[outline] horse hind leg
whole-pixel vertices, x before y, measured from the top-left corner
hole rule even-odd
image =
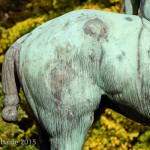
[[[90,80],[86,79],[85,75],[81,76],[78,76],[71,80],[69,84],[63,84],[61,85],[62,89],[58,92],[57,88],[56,88],[52,86],[55,86],[54,78],[50,88],[53,88],[53,92],[55,97],[55,102],[59,102],[57,105],[53,105],[53,110],[49,108],[49,112],[45,111],[46,115],[40,116],[41,120],[44,117],[43,121],[44,125],[47,129],[47,133],[48,131],[50,136],[49,140],[51,144],[51,150],[79,150],[83,149],[84,144],[86,137],[88,131],[93,122],[94,118],[94,112],[97,108],[100,102],[100,96],[102,95],[103,91],[95,84]],[[55,77],[57,76],[59,77],[57,73]],[[56,96],[56,92],[57,90],[57,94]],[[63,93],[60,95],[58,94]],[[62,90],[65,89],[65,91]],[[58,82],[61,83],[63,82]],[[59,98],[58,100],[56,99]]]
[[[87,132],[93,121],[93,114],[89,113],[90,114],[86,114],[79,118],[76,118],[68,120],[68,118],[64,118],[64,116],[62,119],[58,118],[56,118],[57,120],[57,122],[60,126],[55,129],[55,134],[49,138],[51,145],[50,149],[53,150],[82,150],[83,148],[86,137]]]

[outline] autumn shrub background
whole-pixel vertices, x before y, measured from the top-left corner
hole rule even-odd
[[[101,10],[119,13],[120,9],[122,5],[122,0],[69,0],[71,1],[63,0],[23,0],[21,5],[12,10],[13,12],[9,17],[9,19],[0,19],[0,66],[1,66],[5,53],[12,43],[20,37],[29,32],[38,26],[50,19],[54,18],[72,10],[83,9],[99,9]],[[141,150],[150,150],[150,127],[145,127],[132,121],[117,113],[109,109],[106,109],[105,113],[101,116],[100,120],[93,125],[90,130],[87,136],[87,140],[84,147],[84,150]],[[10,124],[6,123],[0,118],[0,150],[38,150],[38,135],[33,116],[25,99],[22,92],[20,92],[21,99],[21,107],[19,107],[19,117],[17,122]],[[11,3],[15,2],[16,3],[21,1],[16,0],[12,1],[8,0],[0,0],[0,12],[5,13],[7,9],[11,9]],[[0,110],[2,110],[3,104],[2,106],[3,96],[2,89],[0,83]],[[14,140],[18,141],[18,144],[10,144],[10,145],[3,143],[6,141],[12,141]],[[27,143],[22,144],[22,141],[24,141],[27,140]],[[37,141],[34,143],[33,141]],[[42,50],[41,53],[42,56]]]

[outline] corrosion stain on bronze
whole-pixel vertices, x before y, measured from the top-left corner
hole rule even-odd
[[[70,68],[72,67],[72,62],[73,61],[69,60],[66,62],[66,66]]]
[[[73,119],[74,116],[72,111],[69,111],[67,115],[67,117],[69,120]]]
[[[100,39],[100,38],[104,37],[103,38],[107,37],[107,28],[105,24],[104,25],[104,21],[103,23],[99,18],[95,18],[95,19],[88,20],[84,25],[83,27],[84,33],[92,37],[96,37],[98,42]]]
[[[134,20],[133,19],[129,17],[126,17],[125,19],[130,22]]]
[[[68,27],[70,25],[70,21],[68,21],[65,23],[65,27]]]
[[[150,50],[147,51],[148,55],[148,58],[150,58]]]
[[[123,62],[123,60],[125,56],[125,52],[121,51],[123,52],[115,57],[121,62],[122,60]]]
[[[123,58],[122,55],[118,55],[117,58],[120,62],[124,59]]]
[[[51,79],[52,91],[54,98],[58,99],[56,100],[61,100],[61,95],[62,89],[68,77],[67,78],[67,73],[63,71],[59,70],[56,68],[55,69],[51,71]]]
[[[61,46],[57,46],[55,50],[56,50],[57,58],[57,59],[61,59],[63,51],[63,48]]]
[[[89,55],[89,60],[90,58],[91,62],[94,62],[95,55],[94,54],[90,54],[92,55]]]
[[[67,64],[66,62],[66,66],[61,66],[59,65],[54,68],[51,72],[50,76],[51,80],[50,84],[51,84],[52,93],[55,99],[61,101],[62,97],[61,97],[65,90],[69,85],[71,81],[72,81],[75,76],[75,73],[71,67],[72,67],[71,61],[70,63],[68,62]],[[68,67],[67,65],[68,64]]]
[[[101,52],[99,60],[99,66],[101,66],[104,56],[105,51],[104,50],[102,46],[101,47]]]

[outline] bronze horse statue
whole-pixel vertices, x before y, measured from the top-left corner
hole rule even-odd
[[[5,56],[2,71],[2,85],[5,96],[4,107],[2,114],[3,119],[8,122],[14,122],[17,118],[17,111],[19,104],[18,90],[21,86],[39,125],[40,147],[43,150],[81,150],[84,144],[86,135],[90,126],[92,125],[94,118],[94,112],[99,117],[106,106],[111,108],[135,121],[145,125],[150,125],[150,44],[149,40],[150,34],[150,22],[144,18],[141,18],[137,16],[117,14],[95,10],[79,10],[68,13],[45,23],[19,39],[10,47]]]

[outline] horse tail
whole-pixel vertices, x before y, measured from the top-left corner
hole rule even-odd
[[[17,84],[18,79],[17,74],[18,68],[18,64],[16,64],[16,60],[18,59],[18,51],[19,49],[17,45],[16,47],[14,43],[14,47],[13,44],[8,50],[5,55],[5,56],[2,67],[2,88],[5,96],[4,101],[4,107],[2,111],[2,117],[4,121],[9,122],[13,122],[17,120],[18,115],[19,97],[18,93],[19,87],[16,87],[20,84]]]

